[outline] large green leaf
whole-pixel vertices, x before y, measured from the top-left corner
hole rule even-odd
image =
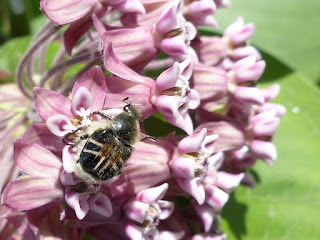
[[[269,55],[265,55],[268,64],[268,68],[260,86],[267,86],[276,82],[281,85],[281,92],[276,101],[285,105],[288,113],[283,117],[275,140],[278,150],[279,157],[271,168],[261,162],[254,168],[259,174],[261,181],[253,190],[241,187],[235,191],[223,212],[222,229],[228,233],[229,239],[253,239],[257,240],[264,239],[298,240],[303,239],[314,240],[319,239],[320,231],[318,224],[318,218],[320,214],[320,187],[319,183],[320,155],[320,116],[319,112],[320,100],[320,94],[311,83],[301,74],[294,72]]]
[[[21,37],[12,39],[4,44],[0,46],[0,68],[12,74],[11,80],[14,78],[15,70],[23,56],[29,45],[31,41],[31,37],[27,36],[28,37]]]
[[[319,43],[320,35],[319,26],[320,20],[319,16],[320,6],[320,1],[316,0],[300,1],[302,0],[285,0],[281,1],[273,0],[264,1],[250,0],[233,0],[231,9],[223,10],[218,11],[218,19],[222,30],[236,19],[237,16],[243,16],[247,22],[254,22],[256,29],[253,39],[254,43],[278,58],[286,62],[291,66],[303,73],[313,81],[319,81],[320,75],[320,41]]]

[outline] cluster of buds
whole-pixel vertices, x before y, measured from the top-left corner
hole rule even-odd
[[[2,109],[1,168],[3,173],[8,175],[0,183],[2,190],[0,213],[2,239],[21,237],[25,239],[41,239],[49,236],[58,239],[82,239],[88,235],[96,239],[171,239],[225,239],[226,235],[219,228],[220,214],[232,191],[240,184],[254,186],[254,180],[249,171],[258,158],[270,164],[278,157],[273,138],[285,109],[282,105],[269,102],[280,92],[278,84],[262,90],[256,87],[258,80],[264,72],[265,64],[256,48],[248,44],[254,30],[253,24],[245,24],[241,16],[225,30],[222,36],[201,36],[197,29],[198,25],[217,28],[219,24],[213,17],[218,8],[230,6],[229,1],[211,0],[184,1],[180,0],[66,0],[41,0],[41,9],[50,21],[39,31],[17,69],[17,85],[1,85],[0,92],[5,92],[9,87],[14,94],[0,98],[6,108]],[[118,157],[128,148],[128,144],[117,152],[114,141],[116,137],[105,137],[104,144],[111,145],[99,153],[103,155],[100,162],[95,162],[93,171],[99,169],[105,158],[121,170],[113,177],[99,181],[79,174],[79,159],[82,152],[94,154],[103,147],[101,142],[86,135],[86,130],[105,122],[111,122],[126,111],[128,105],[133,106],[141,114],[139,139],[134,145],[128,159]],[[143,127],[143,121],[156,113],[168,126],[172,125],[185,133],[177,135],[173,132],[167,136],[148,136]],[[50,68],[46,69],[45,63],[47,48],[53,42],[59,42],[62,48],[57,52]],[[97,147],[84,149],[87,143]]]

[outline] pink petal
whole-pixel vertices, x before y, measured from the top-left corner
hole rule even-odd
[[[168,10],[164,11],[163,12],[158,21],[156,25],[156,29],[159,34],[164,34],[178,27],[177,10],[177,5],[175,4],[173,4]]]
[[[236,21],[227,28],[224,33],[224,36],[226,36],[230,37],[230,39],[233,45],[237,45],[245,42],[250,39],[254,32],[254,25],[251,23],[244,25],[244,20],[242,17],[238,17]]]
[[[155,85],[155,81],[152,80],[151,85],[145,84],[138,84],[128,80],[116,77],[105,77],[107,89],[106,92],[105,108],[118,108],[122,109],[125,104],[123,101],[124,98],[128,97],[130,102],[139,109],[143,117],[147,117],[150,116],[156,112],[154,105],[150,102],[153,86]]]
[[[74,97],[79,89],[79,88],[84,87],[89,91],[92,98],[93,104],[91,112],[92,111],[99,111],[103,108],[106,92],[106,87],[104,75],[101,68],[99,66],[95,66],[83,75],[80,78],[75,84],[73,89],[72,94]]]
[[[26,177],[17,179],[9,183],[4,190],[2,196],[2,204],[19,211],[28,210],[42,206],[49,203],[63,198],[63,191],[57,179],[44,177]]]
[[[138,222],[141,223],[146,219],[148,212],[147,212],[150,206],[148,203],[143,202],[135,200],[133,201],[131,201],[126,204],[125,204],[124,208],[123,208],[125,212],[127,217],[130,219]]]
[[[207,135],[207,130],[205,127],[198,132],[184,138],[179,142],[178,147],[178,151],[181,153],[186,153],[199,152],[201,149],[201,145]]]
[[[120,3],[113,6],[116,9],[122,12],[132,12],[140,14],[145,14],[146,11],[144,7],[139,0],[123,0],[125,1],[121,1]]]
[[[253,87],[237,87],[234,93],[234,97],[240,101],[248,104],[252,104],[261,105],[264,103],[264,99],[260,89]]]
[[[173,58],[179,61],[184,60],[187,58],[188,53],[188,49],[185,42],[184,36],[180,35],[178,35],[178,36],[170,38],[165,38],[161,43],[161,50]]]
[[[260,121],[253,125],[252,131],[255,137],[263,136],[273,136],[277,129],[280,123],[280,119],[276,117],[269,119],[265,119]]]
[[[200,205],[199,205],[196,203],[194,203],[194,207],[197,214],[201,219],[204,225],[204,228],[205,232],[208,232],[213,224],[214,216],[216,214],[214,209],[206,204]]]
[[[165,183],[159,186],[143,190],[138,193],[136,197],[137,200],[143,202],[147,203],[152,204],[163,198],[168,188],[169,187],[167,183]]]
[[[41,0],[40,5],[41,5],[41,9],[48,17],[51,20],[57,24],[60,25],[72,22],[77,20],[81,18],[87,14],[95,4],[99,4],[97,0],[67,0],[63,1],[47,0]]]
[[[64,170],[63,169],[60,176],[60,180],[63,185],[66,186],[76,185],[77,183],[81,182],[81,180],[73,174],[72,173],[68,173]]]
[[[205,193],[204,188],[201,183],[200,183],[198,178],[192,179],[182,178],[178,177],[177,180],[178,183],[181,188],[195,198],[195,199],[199,205],[202,205],[204,203],[205,199]]]
[[[223,69],[215,67],[209,67],[205,65],[198,65],[200,64],[196,65],[195,64],[193,77],[194,85],[194,89],[200,93],[200,99],[205,100],[210,98],[214,99],[218,99],[226,95],[227,93],[227,84],[228,82],[226,73]]]
[[[146,77],[144,77],[135,72],[125,65],[118,59],[113,50],[111,42],[105,42],[104,45],[104,63],[107,70],[116,75],[120,77],[136,83],[146,83],[152,81],[154,81]]]
[[[167,121],[173,125],[178,127],[185,131],[188,135],[191,135],[193,131],[193,124],[191,118],[189,114],[180,114],[177,118],[165,115],[164,116],[164,117]]]
[[[206,186],[205,188],[206,200],[205,200],[208,205],[209,205],[217,211],[220,211],[226,203],[229,197],[229,196],[227,193],[220,189],[214,186]]]
[[[29,142],[24,139],[17,139],[14,144],[14,159],[17,166],[27,173],[34,176],[39,176],[48,177],[59,178],[60,172],[62,165],[61,160],[55,155],[50,151],[36,144]]]
[[[161,215],[160,213],[159,219],[162,220],[166,219],[171,215],[174,210],[174,203],[169,201],[160,200],[159,199],[158,204],[161,210]]]
[[[273,164],[271,163],[276,160],[277,156],[277,150],[275,146],[272,142],[268,142],[259,140],[255,140],[251,142],[250,147],[251,150],[253,154],[257,155],[256,156],[264,161],[269,164]]]
[[[61,138],[55,135],[47,128],[46,123],[33,123],[26,131],[24,134],[22,138],[34,143],[35,143],[51,151],[60,150],[64,147],[64,145],[61,140]]]
[[[172,67],[171,67],[160,74],[157,79],[156,82],[157,89],[160,91],[168,89],[175,87],[179,76],[180,70],[180,66],[178,62],[175,62]]]
[[[56,136],[61,137],[65,136],[65,135],[71,131],[71,126],[70,128],[71,123],[69,118],[67,116],[59,114],[60,115],[55,115],[48,118],[46,122],[46,125],[50,132]]]
[[[228,192],[232,191],[235,188],[239,185],[244,176],[244,173],[236,174],[232,174],[220,171],[220,172],[217,173],[217,180],[215,184],[216,185],[222,189]]]
[[[124,168],[120,176],[111,186],[111,192],[113,197],[120,197],[123,202],[128,198],[132,197],[140,191],[149,188],[165,181],[170,178],[170,170],[168,165],[164,163],[150,162],[152,163],[147,164],[131,165]],[[132,188],[133,184],[136,187]]]
[[[176,232],[165,231],[161,231],[160,230],[158,239],[161,240],[178,240],[183,239],[183,238],[185,234],[185,232],[184,231]]]
[[[210,15],[201,17],[196,17],[192,16],[190,20],[197,26],[208,26],[214,28],[219,29],[219,24],[217,20],[215,19]]]
[[[127,235],[131,240],[142,239],[143,239],[143,228],[140,227],[133,223],[129,222],[125,224],[124,229]]]
[[[37,110],[39,116],[45,120],[47,120],[50,116],[57,115],[59,114],[64,115],[70,118],[72,115],[70,109],[71,111],[71,101],[67,98],[60,94],[56,92],[42,88],[40,88],[36,87],[35,89],[34,87],[35,98],[35,102]]]
[[[105,195],[101,193],[99,193],[97,194],[92,196],[88,199],[88,203],[90,210],[95,212],[98,213],[103,216],[108,217],[112,216],[113,212],[112,207],[112,205],[108,197]]]
[[[178,157],[177,157],[170,162],[170,166],[174,174],[180,177],[185,178],[194,178],[195,176],[195,160],[194,158]]]
[[[188,94],[189,101],[188,104],[188,108],[194,110],[192,109],[196,109],[199,106],[200,102],[200,95],[196,90],[192,89],[190,89],[190,92]]]
[[[267,111],[274,109],[275,109],[276,113],[277,118],[278,117],[282,117],[286,112],[286,108],[282,105],[280,104],[276,104],[267,102],[265,103],[257,109],[258,114],[259,113]]]
[[[63,164],[63,168],[67,173],[71,173],[75,171],[74,167],[74,163],[75,163],[74,157],[76,153],[71,147],[67,145],[63,149],[62,158]]]
[[[76,215],[79,220],[82,220],[87,214],[89,210],[89,206],[87,201],[89,197],[89,194],[85,193],[84,194],[80,194],[72,191],[65,194],[65,198],[68,205],[75,210]]]
[[[89,116],[92,111],[93,103],[93,97],[89,91],[86,87],[80,86],[75,93],[72,100],[72,106],[71,110],[73,114],[73,115],[77,116]]]
[[[172,142],[165,140],[161,139],[157,139],[156,142],[148,141],[143,142],[139,142],[135,145],[133,153],[126,163],[127,163],[128,167],[130,165],[140,165],[149,166],[149,164],[162,164],[167,166],[168,162],[171,158],[172,152],[173,152],[175,147]]]
[[[246,46],[242,47],[238,47],[233,50],[232,55],[233,59],[235,59],[237,60],[251,56],[255,57],[258,61],[259,60],[261,59],[261,55],[257,49],[255,47],[251,46]]]
[[[72,52],[72,50],[77,44],[81,37],[86,33],[93,27],[93,23],[91,15],[92,12],[91,12],[80,19],[70,24],[70,25],[66,31],[64,32],[63,37],[64,44],[67,54],[71,56]],[[108,8],[107,6],[103,5],[99,5],[99,7],[98,8],[96,4],[95,9],[95,14],[93,14],[97,17],[102,17],[105,13]]]
[[[164,115],[167,116],[171,116],[177,118],[179,115],[177,98],[174,96],[160,95],[156,100],[155,105],[158,111]]]
[[[149,62],[153,60],[159,55],[159,51],[156,47],[156,43],[154,37],[154,31],[153,26],[140,26],[142,27],[119,29],[117,29],[105,32],[102,37],[102,40],[104,47],[108,47],[109,43],[113,42],[112,43],[113,50],[116,57],[120,62],[126,62],[126,64],[135,70],[138,71],[144,68]]]
[[[207,0],[201,0],[203,1],[199,1],[193,2],[190,4],[188,9],[190,14],[192,15],[196,15],[201,14],[202,16],[205,15],[211,15],[215,14],[216,8],[216,7],[213,1]]]
[[[280,86],[279,84],[275,84],[271,86],[270,87],[261,89],[262,93],[264,96],[266,102],[271,100],[272,99],[276,98],[280,92]]]
[[[223,151],[238,149],[242,147],[244,145],[245,141],[245,134],[244,130],[239,124],[231,122],[224,121],[220,121],[218,122],[213,122],[202,124],[195,130],[196,132],[200,130],[200,129],[207,128],[208,134],[207,132],[208,135],[217,134],[219,135],[219,137],[216,141],[215,149],[216,152]]]
[[[257,80],[261,77],[265,69],[266,64],[265,61],[261,61],[263,60],[253,63],[255,64],[244,66],[240,68],[235,71],[235,77],[238,82],[244,82],[248,81]]]

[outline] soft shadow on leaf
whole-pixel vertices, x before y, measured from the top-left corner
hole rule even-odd
[[[243,236],[247,234],[247,231],[245,223],[246,223],[246,215],[248,208],[246,204],[238,202],[236,198],[235,193],[232,193],[226,205],[223,209],[221,214],[222,218],[226,220],[228,224],[230,229],[236,238],[236,239],[241,240]]]
[[[249,171],[252,176],[257,184],[260,184],[261,183],[261,179],[257,171],[253,169],[250,169]]]
[[[262,55],[262,59],[266,61],[266,68],[264,73],[259,81],[260,82],[267,82],[279,80],[287,75],[291,74],[294,71],[290,67],[286,65],[279,60],[274,57],[268,53],[260,49],[259,50]]]

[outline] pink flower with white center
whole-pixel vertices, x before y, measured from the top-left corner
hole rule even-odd
[[[226,180],[219,181],[219,178],[224,178],[227,173],[222,172],[218,172],[218,169],[222,163],[223,159],[223,154],[220,152],[213,155],[214,151],[214,145],[218,135],[211,135],[207,136],[207,131],[205,128],[181,140],[178,145],[178,154],[181,155],[176,157],[169,163],[172,169],[177,178],[177,182],[181,188],[192,196],[196,200],[199,205],[203,205],[205,202],[217,211],[220,211],[228,198],[228,194],[219,188],[230,190],[224,186],[228,183],[224,181]],[[229,183],[231,183],[230,189],[235,187],[240,181],[243,176],[241,175],[226,175],[231,178],[225,181],[233,180]]]
[[[53,91],[41,88],[35,88],[35,102],[39,116],[45,120],[47,126],[52,133],[59,137],[62,137],[71,132],[78,129],[78,127],[88,125],[91,121],[90,116],[92,112],[101,110],[104,104],[105,96],[105,84],[103,72],[100,67],[96,66],[83,75],[77,82],[74,87],[72,93],[72,100],[69,99]]]
[[[119,98],[134,96],[135,102],[133,102],[141,111],[142,115],[147,117],[158,111],[162,113],[168,122],[182,129],[189,134],[191,134],[193,130],[193,125],[188,110],[197,108],[200,102],[200,97],[197,92],[189,87],[189,78],[191,77],[193,66],[191,59],[189,58],[180,63],[176,62],[172,67],[160,74],[156,81],[138,74],[119,61],[112,50],[113,49],[110,43],[105,54],[105,63],[106,69],[123,79],[111,77],[106,78],[107,89],[106,104],[115,102],[115,98],[120,104]]]
[[[129,221],[125,224],[125,231],[130,239],[158,239],[159,233],[157,229],[160,220],[164,220],[170,216],[174,209],[174,205],[172,202],[161,200],[164,196],[168,188],[168,184],[165,183],[160,186],[146,189],[139,192],[136,197],[132,199],[124,205],[124,210],[127,217]]]
[[[162,113],[167,121],[172,124],[182,129],[189,134],[191,134],[193,130],[193,126],[192,121],[188,112],[189,109],[195,109],[199,106],[200,102],[200,96],[196,90],[190,88],[189,84],[189,80],[191,76],[192,72],[193,66],[192,60],[188,58],[180,63],[175,62],[172,67],[160,74],[156,81],[157,94],[153,96],[152,101],[156,107],[158,111]]]
[[[183,10],[184,6],[183,1],[179,0],[175,0],[167,9],[163,11],[156,25],[156,30],[161,40],[160,46],[161,50],[167,54],[172,58],[178,61],[184,61],[187,57],[191,57],[195,63],[198,61],[197,56],[193,49],[190,46],[190,42],[195,38],[197,31],[194,25],[190,22],[186,21],[183,15]]]
[[[73,131],[77,131],[80,127],[90,125],[93,119],[91,113],[95,111],[100,111],[104,104],[106,87],[102,70],[98,67],[94,67],[80,78],[75,85],[72,94],[73,96],[71,100],[59,94],[49,90],[38,88],[35,89],[35,100],[38,112],[41,117],[46,120],[46,125],[53,134],[63,139],[65,135]],[[100,185],[90,184],[84,183],[81,179],[74,175],[75,170],[74,163],[74,158],[79,149],[75,149],[68,145],[63,148],[62,155],[63,166],[64,170],[61,174],[60,179],[65,189],[65,199],[68,205],[75,210],[78,219],[83,219],[90,210],[106,217],[112,216],[112,208],[111,203],[108,197],[100,192]]]

